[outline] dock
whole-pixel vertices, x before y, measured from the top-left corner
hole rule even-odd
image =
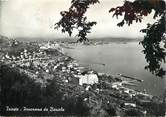
[[[136,78],[128,76],[122,74],[118,74],[119,76],[133,80],[135,80],[139,82],[143,82],[145,80],[143,80]]]

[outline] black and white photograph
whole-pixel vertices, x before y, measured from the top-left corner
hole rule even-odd
[[[131,116],[138,117],[166,116],[166,0],[0,0],[0,116],[69,116],[76,117],[80,116],[89,117],[127,117]]]

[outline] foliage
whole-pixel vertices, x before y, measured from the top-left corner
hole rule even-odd
[[[101,88],[103,91],[98,92],[95,85],[91,87],[88,91],[84,89],[84,87],[77,85],[79,84],[74,84],[66,83],[62,81],[61,77],[56,76],[46,84],[46,87],[42,87],[40,83],[35,82],[35,80],[19,71],[19,69],[10,67],[6,65],[1,65],[0,68],[0,89],[1,87],[0,94],[1,99],[0,101],[1,107],[1,111],[0,115],[37,115],[64,115],[76,115],[83,116],[81,115],[88,116],[116,116],[125,114],[130,115],[139,115],[143,113],[138,110],[130,110],[126,111],[119,106],[124,103],[123,96],[122,94],[117,97],[115,92],[109,88]],[[47,108],[51,107],[58,108],[63,107],[65,110],[65,112],[49,112],[51,111],[46,112],[42,111],[43,112],[34,112],[36,111],[24,112],[21,111],[17,112],[10,112],[5,109],[6,106],[22,108],[22,107],[35,108],[42,108],[47,107]],[[155,101],[146,106],[141,106],[148,110],[149,114],[156,115],[163,115],[164,108],[165,104],[159,103],[157,99],[155,103]],[[115,95],[111,95],[113,92]],[[102,82],[107,82],[107,80],[105,81]]]
[[[19,69],[12,69],[9,67],[5,65],[1,65],[0,67],[1,75],[0,79],[1,95],[1,105],[2,111],[1,109],[1,114],[6,114],[6,112],[5,107],[7,106],[16,107],[20,108],[18,107],[26,106],[28,107],[39,106],[37,105],[38,103],[40,107],[41,96],[41,92],[40,85],[36,83],[34,83],[34,81],[24,74],[20,74],[18,70]],[[8,113],[11,114],[13,113]]]
[[[165,33],[166,35],[165,27],[165,23],[166,5],[164,0],[135,0],[133,1],[125,0],[123,5],[121,6],[117,6],[116,8],[112,8],[108,11],[113,13],[113,18],[115,15],[118,19],[119,15],[124,17],[122,21],[116,25],[120,26],[118,27],[122,27],[125,23],[130,26],[134,21],[137,22],[142,22],[142,20],[144,16],[148,16],[154,10],[155,12],[153,18],[159,17],[160,19],[155,23],[151,25],[149,23],[146,29],[141,30],[141,32],[146,33],[144,40],[140,42],[143,45],[144,49],[143,51],[145,55],[145,58],[148,63],[148,65],[144,67],[154,74],[160,77],[163,77],[166,73],[166,72],[161,66],[162,63],[165,62],[166,53],[165,53],[166,44]],[[87,17],[85,16],[84,15],[87,10],[89,7],[89,5],[99,3],[99,1],[97,0],[72,0],[71,2],[71,6],[68,11],[63,11],[61,12],[62,18],[59,22],[55,24],[56,26],[55,28],[57,29],[61,27],[62,27],[62,31],[63,33],[68,32],[71,37],[74,28],[78,30],[78,41],[84,41],[88,40],[87,38],[87,34],[90,33],[91,27],[97,23],[95,22],[87,22]],[[163,43],[165,44],[165,46],[161,47],[162,42]]]
[[[78,41],[82,42],[83,41],[88,40],[87,38],[87,34],[91,32],[90,31],[93,25],[96,25],[96,22],[93,22],[87,21],[87,17],[85,16],[84,15],[89,7],[91,5],[100,2],[97,0],[72,0],[71,3],[71,8],[70,6],[69,11],[63,11],[60,13],[62,17],[62,18],[59,22],[55,24],[55,29],[57,29],[61,27],[62,27],[62,33],[65,33],[66,32],[71,36],[74,29],[77,29],[78,30],[78,34],[77,35],[79,39]]]
[[[165,2],[162,0],[135,0],[134,2],[126,1],[125,2],[123,6],[110,9],[109,13],[114,11],[113,17],[114,16],[116,16],[118,19],[118,16],[122,16],[123,12],[124,13],[124,17],[122,21],[116,25],[121,26],[123,26],[125,23],[129,25],[133,23],[133,21],[140,22],[142,21],[144,15],[145,16],[146,16],[152,12],[153,9],[155,12],[153,17],[155,20],[155,18],[160,16],[160,18],[158,21],[151,25],[152,24],[148,24],[146,29],[143,29],[140,31],[146,34],[144,37],[143,41],[140,42],[144,48],[143,53],[145,54],[145,58],[148,64],[148,65],[145,66],[145,68],[157,76],[162,77],[164,77],[166,74],[166,70],[164,70],[161,66],[164,61],[165,64],[166,52],[165,50],[166,46],[166,42],[165,33],[166,35],[165,27],[165,23],[166,7]]]
[[[161,67],[163,62],[165,63],[166,61],[166,49],[165,51],[166,45],[166,39],[164,34],[165,32],[165,18],[163,15],[162,18],[153,24],[152,25],[148,24],[147,29],[140,30],[144,33],[146,33],[146,36],[145,36],[143,41],[140,42],[144,48],[143,53],[145,54],[145,58],[148,64],[149,65],[145,66],[145,69],[147,69],[154,74],[155,74],[160,77],[164,77],[162,76],[166,75],[166,71]]]
[[[125,1],[123,6],[119,6],[115,8],[112,8],[108,11],[110,12],[114,12],[113,14],[113,18],[115,15],[118,19],[118,16],[123,16],[124,14],[124,16],[123,20],[119,23],[116,25],[121,26],[123,26],[126,22],[126,24],[130,25],[134,22],[133,21],[139,22],[137,21],[142,22],[143,16],[146,16],[151,13],[154,8],[155,12],[153,19],[154,18],[155,18],[159,16],[163,15],[165,8],[165,2],[162,0],[136,0],[133,2],[131,2],[127,0],[128,1]]]
[[[46,86],[47,87],[41,87],[41,84],[36,82],[28,76],[25,74],[19,72],[19,69],[15,68],[12,68],[6,65],[1,64],[0,67],[0,82],[0,99],[1,97],[0,102],[1,106],[0,108],[1,112],[0,115],[59,115],[57,114],[64,115],[83,115],[88,114],[88,108],[87,106],[83,104],[83,100],[80,96],[76,97],[74,93],[73,96],[68,96],[64,99],[64,94],[69,92],[68,91],[67,86],[64,88],[64,84],[63,86],[59,80],[62,78],[55,78],[49,82]],[[24,107],[31,108],[45,108],[43,107],[51,108],[49,107],[60,108],[60,107],[64,108],[65,112],[43,112],[45,111],[39,112],[32,112],[34,111],[26,112],[20,111],[16,112],[12,111],[13,112],[6,111],[6,106],[12,107],[16,107],[20,109]],[[66,89],[65,90],[61,90],[64,89]],[[75,93],[77,92],[72,92]]]

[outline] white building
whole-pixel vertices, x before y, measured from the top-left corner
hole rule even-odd
[[[41,50],[54,49],[55,49],[63,53],[63,47],[62,49],[58,43],[50,43],[48,40],[48,43],[40,47]]]
[[[80,75],[76,76],[79,78],[79,85],[87,84],[91,84],[92,85],[98,83],[98,76],[95,74],[86,74],[84,75]]]

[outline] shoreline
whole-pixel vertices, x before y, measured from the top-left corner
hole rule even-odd
[[[33,49],[36,50],[31,52],[25,49],[15,56],[9,54],[3,55],[7,58],[0,60],[6,63],[12,61],[16,58],[20,59],[16,62],[12,62],[6,66],[10,69],[16,70],[20,75],[23,74],[27,75],[27,77],[32,79],[35,83],[39,83],[41,88],[45,88],[50,85],[51,82],[55,81],[59,85],[58,90],[62,90],[67,96],[66,98],[70,97],[71,94],[73,94],[73,98],[74,100],[76,95],[80,94],[80,98],[82,98],[87,107],[91,107],[90,113],[92,113],[97,107],[104,111],[107,116],[107,108],[112,108],[113,104],[116,106],[112,109],[118,112],[115,113],[120,113],[121,116],[131,109],[133,109],[141,115],[153,114],[150,109],[149,111],[149,106],[145,106],[146,104],[150,105],[154,103],[153,100],[154,97],[148,94],[131,89],[124,86],[125,85],[133,85],[132,82],[122,80],[120,76],[108,75],[104,73],[100,73],[96,71],[89,68],[85,68],[79,65],[77,61],[70,57],[65,55],[56,49],[49,49],[49,51]],[[85,85],[80,85],[79,83],[81,78],[85,78],[87,79],[92,78],[95,82],[86,81]],[[44,58],[45,56],[50,57],[55,59],[38,59],[40,58]],[[157,99],[156,97],[157,103],[162,104],[161,100]],[[47,43],[43,43],[43,46],[47,46]],[[74,92],[74,87],[76,88]],[[61,97],[64,98],[66,97]]]
[[[143,53],[141,53],[142,47],[141,49],[137,43],[137,42],[135,43],[130,43],[126,45],[120,44],[101,45],[94,47],[96,46],[81,46],[83,45],[76,46],[72,46],[76,48],[73,50],[66,50],[66,53],[76,59],[82,65],[86,67],[89,67],[98,71],[99,72],[103,72],[109,74],[109,73],[114,74],[119,74],[119,73],[132,77],[136,77],[136,78],[144,80],[143,84],[139,84],[138,90],[140,86],[140,90],[142,91],[146,90],[147,92],[156,96],[158,95],[162,95],[164,92],[165,83],[164,85],[165,80],[160,78],[153,75],[148,71],[144,69],[144,66],[146,66],[146,61],[145,61]],[[102,62],[107,66],[103,66],[102,64],[96,64],[98,63],[102,63]]]

